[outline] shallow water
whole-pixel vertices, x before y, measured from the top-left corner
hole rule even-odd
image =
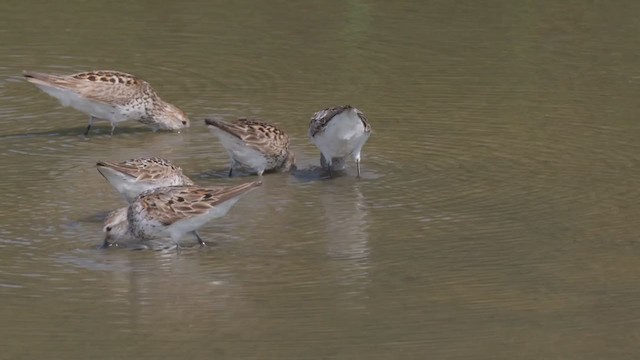
[[[137,2],[126,5],[98,1],[20,2],[11,0],[0,3],[0,159],[0,184],[6,193],[0,212],[0,319],[1,359],[214,358],[278,358],[612,359],[637,358],[640,320],[638,190],[640,153],[637,91],[640,81],[636,56],[639,6],[636,2],[508,2],[489,5],[471,1],[411,1],[400,4],[385,1],[263,2]],[[226,178],[227,155],[201,122],[206,115],[229,119],[248,115],[278,124],[291,135],[301,171],[295,175],[269,174],[261,187],[239,201],[227,216],[205,226],[200,233],[217,246],[174,252],[102,250],[101,217],[124,203],[94,168],[97,159],[121,160],[148,155],[167,157],[183,167],[185,173],[202,185],[239,183],[256,177]],[[20,79],[23,70],[64,73],[96,69],[119,69],[149,80],[163,98],[184,109],[192,120],[192,128],[182,134],[154,133],[138,123],[123,123],[110,139],[108,123],[99,123],[90,139],[82,136],[88,117],[66,107]],[[368,114],[374,132],[363,151],[363,179],[357,180],[352,166],[342,178],[318,180],[319,154],[306,138],[309,117],[322,107],[350,103]]]

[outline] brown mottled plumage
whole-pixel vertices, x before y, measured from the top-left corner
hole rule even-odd
[[[168,160],[151,156],[150,158],[140,158],[130,159],[122,162],[102,161],[97,161],[97,169],[111,184],[114,188],[124,196],[126,200],[130,203],[141,193],[148,190],[160,187],[185,185],[184,186],[194,185],[193,181],[183,174],[182,169]]]
[[[158,188],[142,193],[128,208],[126,221],[121,221],[122,212],[116,213],[112,218],[116,219],[120,215],[120,221],[113,226],[105,226],[106,235],[105,244],[110,244],[121,241],[144,241],[168,237],[178,246],[181,238],[186,234],[193,234],[201,242],[200,238],[195,231],[212,219],[225,215],[228,211],[239,199],[243,195],[262,184],[259,180],[232,186],[203,187],[191,186],[179,186]]]
[[[234,167],[238,165],[247,167],[261,175],[266,171],[278,170],[289,171],[295,164],[295,158],[293,153],[290,149],[290,140],[288,135],[283,131],[268,123],[253,119],[240,118],[233,122],[226,122],[214,119],[204,119],[211,131],[217,135],[223,146],[229,154],[231,161],[229,176],[231,176]]]
[[[371,131],[371,127],[369,122],[365,115],[359,110],[355,108],[350,105],[343,105],[345,106],[340,106],[328,108],[317,112],[312,116],[309,127],[309,133],[310,137],[314,137],[320,132],[324,131],[328,123],[337,115],[342,113],[347,110],[353,109],[358,117],[360,118],[363,124],[365,133],[369,133]]]
[[[32,72],[24,72],[24,77],[45,92],[59,100],[63,106],[70,106],[80,111],[90,115],[89,124],[85,133],[87,135],[94,119],[102,119],[110,121],[113,133],[117,123],[129,120],[135,120],[150,126],[155,130],[178,130],[189,127],[189,120],[181,110],[161,99],[147,82],[127,73],[107,70],[101,70],[67,75],[55,75]]]

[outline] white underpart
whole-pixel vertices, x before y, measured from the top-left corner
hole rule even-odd
[[[138,195],[145,191],[165,185],[163,184],[144,182],[137,182],[136,178],[124,174],[107,167],[100,166],[98,169],[107,179],[116,190],[130,203],[136,199]]]
[[[92,101],[71,90],[63,89],[37,82],[32,82],[43,91],[53,97],[59,100],[62,105],[65,106],[71,107],[77,110],[90,115],[97,119],[101,119],[109,121],[113,124],[131,119],[133,114],[128,115],[124,113],[128,110],[120,106],[115,106],[99,102]]]
[[[177,245],[181,238],[188,233],[197,230],[205,224],[213,219],[224,216],[230,209],[240,198],[241,196],[236,197],[228,200],[214,207],[203,214],[186,219],[178,221],[168,227],[162,231],[161,236],[170,236]]]
[[[353,108],[337,115],[329,122],[324,130],[310,139],[318,147],[331,167],[332,159],[338,158],[341,159],[347,156],[352,155],[355,161],[360,161],[361,150],[368,138],[369,134],[365,132],[365,127],[362,121]]]
[[[233,162],[243,165],[250,168],[260,174],[264,172],[267,167],[267,160],[264,155],[260,152],[247,146],[242,140],[228,133],[213,126],[208,126],[219,139],[222,145],[229,154]]]

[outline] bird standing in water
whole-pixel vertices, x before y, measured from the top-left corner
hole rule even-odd
[[[108,120],[111,124],[111,136],[117,124],[124,121],[135,120],[149,126],[155,131],[160,129],[165,130],[177,131],[190,126],[189,118],[179,108],[161,99],[147,82],[132,75],[117,71],[101,70],[67,75],[55,75],[33,72],[24,72],[25,79],[40,88],[44,92],[58,99],[63,106],[69,106],[90,116],[88,125],[84,135],[88,135],[94,120],[99,119]]]

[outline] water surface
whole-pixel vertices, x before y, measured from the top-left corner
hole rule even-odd
[[[640,174],[637,34],[640,29],[637,2],[509,2],[389,1],[257,2],[248,1],[134,2],[126,5],[99,1],[25,2],[11,0],[0,3],[0,185],[5,192],[0,213],[0,307],[2,359],[195,358],[354,359],[632,359],[640,356],[640,307],[637,185]],[[318,166],[318,152],[305,137],[309,118],[316,110],[348,102],[366,113],[375,131],[363,151],[363,179],[355,179],[354,168],[333,181],[285,174],[265,175],[264,186],[242,199],[225,217],[203,227],[201,235],[218,246],[176,252],[101,250],[101,216],[124,203],[96,171],[94,162],[152,155],[173,159],[200,185],[231,184],[255,178],[224,178],[228,161],[222,148],[201,122],[204,117],[258,117],[279,125],[291,135],[301,169]],[[136,123],[124,123],[110,139],[108,123],[99,124],[91,138],[81,137],[89,117],[65,107],[20,79],[23,70],[66,73],[96,69],[115,69],[133,73],[152,83],[162,97],[187,111],[193,127],[182,134],[154,133]]]

